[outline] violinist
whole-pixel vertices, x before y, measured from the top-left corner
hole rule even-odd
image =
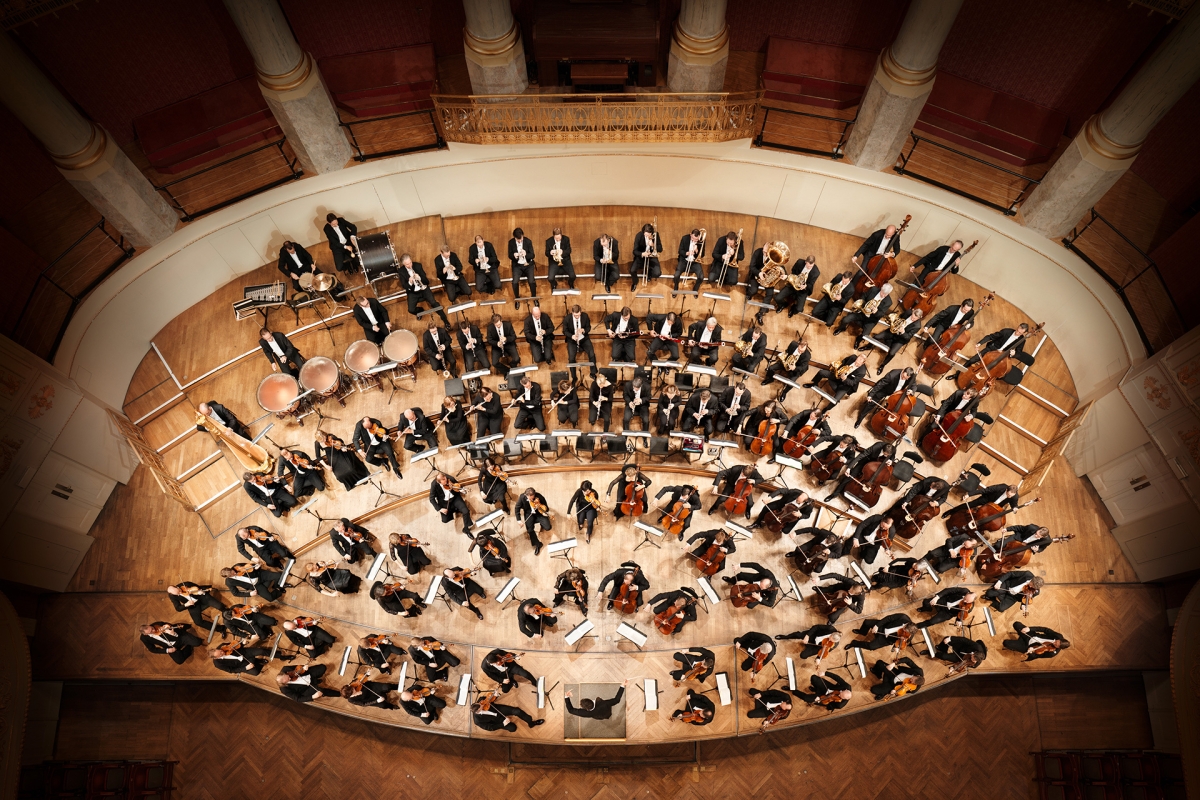
[[[776,641],[792,640],[800,642],[803,646],[799,655],[800,659],[806,659],[816,657],[816,663],[819,665],[842,639],[840,632],[833,625],[819,624],[802,631],[797,631],[787,634],[779,634],[774,637]]]
[[[333,546],[346,562],[356,563],[361,559],[371,560],[378,554],[371,544],[374,537],[365,527],[352,523],[346,518],[341,518],[334,525],[329,534]]]
[[[830,712],[836,711],[845,707],[852,697],[851,687],[845,680],[836,674],[826,673],[815,673],[810,678],[811,692],[794,691],[793,694],[802,701],[811,705],[823,707]]]
[[[472,602],[472,597],[486,598],[486,592],[470,575],[475,571],[457,567],[443,569],[442,587],[451,601],[470,610],[481,622],[484,618],[482,613]]]
[[[485,731],[496,731],[503,730],[514,734],[518,729],[516,723],[517,719],[523,722],[530,728],[538,726],[544,723],[545,719],[536,719],[519,707],[490,701],[485,695],[482,701],[477,701],[470,706],[474,725]]]
[[[872,337],[887,348],[886,354],[876,369],[876,376],[882,375],[884,368],[903,348],[909,344],[922,327],[921,321],[925,313],[919,308],[915,308],[904,317],[900,312],[891,312],[884,321],[887,328]],[[865,341],[856,346],[856,350],[869,352],[875,346]]]
[[[925,562],[936,572],[940,575],[957,568],[962,576],[966,574],[966,568],[974,554],[977,540],[971,534],[957,534],[948,538],[944,544],[929,551],[921,560]]]
[[[778,594],[778,582],[773,572],[756,562],[743,562],[740,566],[742,570],[733,576],[723,576],[721,580],[730,585],[730,599],[737,607],[755,608],[762,604],[772,608],[776,603]]]
[[[464,372],[472,372],[481,369],[491,369],[491,363],[487,351],[485,341],[478,326],[463,318],[458,324],[456,336],[460,348],[463,354],[464,366]]]
[[[387,430],[380,421],[369,416],[365,416],[356,424],[351,442],[366,463],[383,467],[395,472],[399,478],[403,477]]]
[[[845,491],[852,486],[863,488],[870,482],[863,476],[867,467],[873,464],[890,467],[895,459],[895,443],[879,441],[875,443],[857,455],[850,461],[842,478],[834,489],[825,498],[826,504],[839,496],[844,496]]]
[[[487,459],[479,473],[477,483],[483,500],[490,505],[500,507],[506,514],[510,513],[510,507],[507,500],[508,482],[509,477],[503,469],[503,461],[499,455],[491,455]]]
[[[209,650],[209,655],[215,668],[232,675],[239,675],[246,674],[257,677],[269,663],[270,648],[253,646],[245,646],[241,643],[236,641],[220,645]],[[280,660],[291,660],[292,656],[283,656]],[[285,669],[295,669],[290,667]]]
[[[698,692],[688,688],[684,707],[674,711],[669,719],[674,722],[683,722],[688,724],[700,726],[709,724],[715,716],[715,705],[712,700]]]
[[[686,542],[690,545],[700,542],[691,550],[691,555],[695,557],[697,569],[706,576],[711,576],[723,570],[728,555],[736,551],[736,546],[732,537],[728,535],[724,529],[713,529],[693,534]]]
[[[429,545],[407,534],[399,533],[390,533],[388,552],[391,561],[403,565],[409,575],[417,575],[425,567],[431,565],[431,560],[422,548],[422,545]]]
[[[286,481],[281,478],[246,472],[242,475],[243,488],[246,493],[255,503],[268,509],[278,519],[299,504],[299,500],[289,491]]]
[[[856,273],[848,272],[835,274],[830,282],[826,283],[823,288],[824,295],[814,306],[811,316],[822,322],[827,326],[831,326],[850,300],[853,292],[852,285]],[[797,311],[802,311],[803,307],[797,306]]]
[[[619,519],[626,514],[621,509],[622,503],[639,493],[643,494],[652,485],[652,481],[641,472],[636,465],[625,465],[621,474],[608,485],[606,492],[606,499],[610,498],[615,487],[617,491],[618,500],[613,512],[615,518]]]
[[[1006,351],[1010,353],[1023,353],[1026,340],[1031,335],[1029,323],[1021,323],[1016,329],[1010,328],[1005,328],[990,334],[980,339],[976,346],[976,354],[965,362],[965,366],[969,366],[980,361],[984,355],[998,351]]]
[[[301,498],[326,489],[326,484],[323,467],[318,462],[314,462],[305,452],[287,448],[281,448],[277,468],[277,475],[282,478],[286,472],[291,476],[293,493],[296,497]]]
[[[765,356],[765,352],[767,348],[767,338],[761,327],[753,323],[747,331],[743,333],[735,345],[735,352],[730,361],[731,367],[755,374],[759,365]]]
[[[448,323],[443,327],[439,327],[433,319],[428,321],[427,328],[422,337],[423,348],[426,360],[435,372],[441,372],[444,379],[457,377],[456,360],[452,346],[452,339]]]
[[[535,300],[523,325],[523,333],[530,350],[533,364],[543,363],[554,365],[554,355],[553,351],[555,327],[549,315],[544,314]]]
[[[276,569],[281,569],[286,561],[293,556],[292,552],[287,548],[277,536],[268,532],[259,526],[251,525],[239,529],[236,533],[236,544],[238,553],[248,559],[257,559],[266,565]]]
[[[481,555],[481,565],[493,578],[497,575],[510,573],[511,569],[511,560],[506,543],[497,537],[480,531],[476,535],[471,547],[478,547]]]
[[[237,564],[221,570],[220,574],[229,590],[235,597],[260,597],[268,602],[272,602],[278,599],[284,594],[286,587],[281,585],[282,572],[265,569],[261,561],[253,557],[250,562]]]
[[[297,647],[304,651],[304,655],[309,659],[318,658],[330,649],[336,640],[335,636],[324,629],[319,624],[321,620],[307,616],[298,616],[290,620],[285,620],[282,624],[286,637]]]
[[[549,514],[548,504],[544,496],[532,487],[528,487],[519,498],[515,510],[517,521],[521,522],[524,518],[525,528],[534,551],[534,556],[539,555],[543,545],[538,535],[538,527],[543,532],[552,530],[552,524]]]
[[[1003,648],[1027,655],[1025,661],[1055,657],[1063,650],[1068,648],[1072,645],[1062,634],[1043,626],[1028,626],[1016,621],[1012,626],[1017,633],[1017,638],[1003,641]]]
[[[437,510],[443,523],[447,524],[452,523],[456,516],[461,517],[463,533],[469,535],[474,523],[470,509],[463,498],[464,490],[463,486],[457,483],[447,473],[439,472],[431,483],[428,496],[430,505]]]
[[[876,514],[868,517],[856,527],[852,540],[858,547],[858,558],[865,565],[871,564],[878,555],[881,549],[886,550],[890,558],[892,554],[891,546],[893,523],[892,519],[881,514]]]
[[[983,640],[972,640],[963,636],[952,635],[942,638],[935,646],[933,657],[944,662],[951,664],[951,674],[963,671],[977,667],[987,658],[988,652],[986,644]]]
[[[650,360],[658,359],[663,350],[667,352],[671,361],[678,361],[680,356],[679,342],[683,340],[683,326],[682,321],[675,312],[669,312],[665,314],[647,314],[646,319],[648,330],[654,335],[648,339],[647,356]]]
[[[770,689],[765,690],[751,689],[748,693],[754,702],[752,707],[747,713],[747,717],[754,719],[763,719],[760,731],[764,731],[769,727],[787,718],[790,714],[792,706],[790,699],[786,693],[780,690]]]
[[[314,442],[316,456],[320,465],[331,470],[336,478],[347,492],[352,491],[362,481],[371,475],[369,470],[353,450],[339,438],[331,434],[317,431],[318,439]]]
[[[812,515],[815,507],[807,492],[797,489],[778,489],[767,496],[766,501],[750,528],[757,529],[765,526],[782,534],[791,534],[797,524]]]
[[[558,575],[556,579],[554,597],[552,605],[556,607],[568,600],[576,605],[585,618],[588,612],[588,590],[589,586],[586,572],[578,568],[569,568]]]
[[[976,594],[966,587],[960,586],[945,588],[924,600],[919,610],[932,615],[916,625],[920,628],[926,628],[955,618],[957,627],[961,627],[966,620],[966,615],[970,613],[973,608],[976,598]]]
[[[849,309],[842,317],[833,331],[834,336],[840,335],[847,327],[852,326],[861,329],[853,344],[856,348],[866,343],[864,337],[871,335],[879,321],[890,311],[894,302],[892,295],[893,287],[891,283],[886,283],[868,289],[859,298],[854,300]]]
[[[482,670],[485,675],[500,685],[505,693],[517,687],[520,678],[525,679],[532,687],[536,687],[537,681],[534,675],[518,663],[521,654],[497,648],[490,651],[484,658],[482,662]]]
[[[430,448],[436,449],[439,445],[435,429],[420,407],[412,407],[404,410],[399,420],[397,433],[404,436],[404,449],[414,453],[418,453]],[[424,443],[423,447],[418,447],[418,442]]]
[[[348,569],[340,569],[336,567],[337,562],[313,562],[305,565],[305,579],[307,583],[322,594],[334,597],[345,594],[353,594],[358,592],[361,580]]]
[[[557,418],[560,425],[572,427],[578,426],[580,406],[580,400],[577,387],[570,380],[564,379],[559,381],[558,385],[551,395],[551,407],[557,409]]]
[[[787,283],[776,294],[774,300],[775,307],[777,312],[787,310],[789,318],[804,311],[808,299],[815,287],[819,285],[820,270],[817,266],[815,256],[810,254],[803,262],[798,261],[792,266],[791,273]]]
[[[922,285],[929,275],[949,269],[951,274],[958,274],[960,261],[964,244],[962,240],[955,240],[948,245],[939,246],[921,258],[909,267],[910,274],[917,275],[919,269],[920,271],[916,281]]]
[[[336,697],[341,695],[339,690],[320,685],[327,670],[326,664],[309,664],[284,667],[275,679],[281,688],[281,693],[290,698],[299,702],[311,702],[323,697]]]
[[[710,390],[706,388],[699,391],[693,392],[688,399],[679,420],[679,426],[682,431],[691,432],[701,428],[705,437],[711,436],[715,425],[718,408],[718,400],[714,399]]]
[[[782,446],[779,435],[788,421],[786,410],[775,400],[768,400],[750,411],[744,418],[742,429],[743,444],[754,455],[772,454]]]
[[[814,585],[818,599],[818,610],[826,612],[827,624],[833,625],[842,614],[848,609],[857,615],[862,613],[866,593],[862,584],[844,576],[831,574],[821,576],[822,586]]]
[[[918,565],[917,559],[909,557],[895,558],[887,565],[879,569],[872,577],[872,588],[879,589],[893,589],[904,588],[910,596],[915,588],[916,583],[926,576],[926,572]]]
[[[461,401],[456,397],[444,396],[441,407],[441,416],[437,426],[445,426],[447,439],[451,445],[463,445],[471,439],[471,432],[467,417],[466,411]]]
[[[433,683],[447,680],[450,668],[458,666],[460,661],[443,643],[432,637],[412,637],[407,652],[414,663],[425,667],[428,682]]]
[[[888,399],[895,394],[912,394],[915,378],[915,371],[909,367],[891,371],[881,379],[867,392],[866,397],[857,414],[854,427],[858,428],[865,419],[873,414],[886,404]]]
[[[1000,612],[1004,612],[1020,601],[1023,615],[1027,613],[1028,605],[1040,592],[1044,585],[1044,580],[1025,570],[1014,570],[1003,575],[989,588],[984,593],[984,598],[991,602],[992,608]]]
[[[710,317],[703,321],[698,320],[689,327],[687,339],[689,344],[688,359],[690,363],[702,363],[708,366],[715,365],[719,358],[722,330],[715,317]]]
[[[613,709],[622,703],[628,680],[622,682],[621,686],[614,697],[609,699],[591,698],[581,699],[579,707],[574,706],[572,699],[572,691],[567,689],[564,693],[566,711],[574,716],[597,719],[611,719]]]
[[[656,501],[669,494],[668,501],[659,508],[663,513],[658,520],[658,524],[663,527],[664,531],[673,532],[678,528],[677,536],[679,541],[683,540],[685,531],[690,527],[696,512],[700,510],[702,506],[699,489],[692,484],[663,486],[655,497]]]
[[[567,515],[574,514],[578,530],[586,532],[586,540],[589,544],[594,530],[594,524],[601,510],[601,506],[598,493],[590,480],[585,480],[571,497],[567,509]]]
[[[697,619],[696,605],[699,596],[689,587],[681,587],[677,590],[659,593],[648,600],[648,608],[656,622],[661,618],[673,627],[673,633],[679,633],[688,623],[693,622]]]
[[[896,652],[902,651],[907,644],[917,632],[917,628],[908,615],[901,613],[894,613],[879,619],[864,619],[853,632],[862,638],[854,640],[844,646],[844,650],[857,649],[872,651],[890,647]]]
[[[430,725],[438,721],[442,710],[447,704],[445,700],[434,693],[433,687],[414,688],[400,692],[400,705],[409,715],[418,718],[426,725]]]
[[[211,586],[201,586],[194,583],[185,581],[175,585],[168,586],[166,590],[175,612],[187,611],[197,627],[208,629],[211,624],[211,620],[206,619],[203,614],[204,609],[214,609],[219,616],[227,607],[213,596]],[[224,626],[219,623],[217,630],[224,633]]]
[[[457,254],[453,252],[448,244],[442,244],[439,248],[439,254],[435,258],[435,274],[445,290],[449,303],[454,304],[459,296],[470,298],[472,291],[466,279],[464,268]]]
[[[720,396],[718,402],[719,409],[716,415],[715,428],[718,432],[733,431],[739,431],[742,422],[749,412],[753,404],[753,399],[743,380],[725,389]]]
[[[602,421],[601,431],[608,432],[611,423],[612,407],[615,390],[605,374],[597,372],[589,390],[588,421],[594,431],[597,420]]]
[[[261,606],[253,606],[242,604],[236,604],[222,611],[222,619],[232,635],[247,639],[252,643],[269,637],[276,622],[274,618],[260,611]]]
[[[715,656],[712,651],[702,647],[692,647],[685,651],[673,653],[673,660],[679,663],[680,668],[669,673],[676,685],[683,681],[695,680],[702,683],[713,673],[715,666]]]
[[[708,510],[708,514],[713,514],[722,503],[733,494],[738,481],[743,477],[752,482],[756,487],[764,482],[764,479],[755,466],[751,464],[738,464],[719,472],[715,475],[710,493],[716,498]],[[750,518],[750,509],[753,503],[748,503],[745,514],[746,518]]]
[[[611,591],[607,591],[607,609],[611,611],[615,602],[630,603],[634,609],[640,608],[645,599],[645,593],[649,588],[649,582],[635,561],[626,561],[621,564],[619,568],[604,577],[599,587],[598,593],[602,596],[606,596],[606,591],[611,584]]]
[[[830,559],[840,557],[842,548],[842,538],[830,530],[810,526],[795,531],[796,536],[812,534],[812,539],[800,545],[784,556],[794,560],[799,571],[811,577],[821,573]]]
[[[591,362],[590,373],[594,376],[597,370],[595,349],[589,337],[592,324],[589,315],[583,311],[579,304],[573,304],[570,309],[570,314],[564,319],[563,332],[566,339],[567,360],[571,363],[575,363],[580,352],[584,353],[587,361]]]
[[[763,387],[774,382],[777,375],[794,383],[800,380],[809,367],[811,360],[811,352],[808,342],[800,338],[798,333],[796,338],[791,341],[783,351],[777,352],[766,368],[762,383]],[[777,399],[782,402],[793,387],[786,384],[781,384],[781,391]]]
[[[527,637],[541,640],[547,628],[553,628],[557,623],[557,617],[554,613],[552,608],[544,605],[540,600],[533,598],[522,603],[518,608],[517,618],[520,631]]]
[[[609,314],[605,321],[606,333],[612,343],[612,349],[611,360],[615,362],[636,362],[636,340],[639,334],[639,322],[627,305],[619,311]]]
[[[878,659],[870,671],[882,681],[870,689],[877,701],[914,693],[924,685],[924,672],[909,657],[902,657],[891,663]]]
[[[631,380],[626,382],[623,390],[624,406],[623,426],[626,430],[630,429],[631,420],[636,416],[641,420],[641,431],[648,431],[650,427],[650,387],[641,374],[635,374]]]
[[[377,580],[373,585],[370,594],[377,602],[383,610],[389,614],[407,618],[420,616],[423,609],[427,607],[421,595],[405,588],[406,582],[399,579],[391,579],[386,582]]]
[[[370,681],[371,671],[367,670],[362,677],[357,677],[342,687],[340,691],[341,696],[353,705],[391,710],[395,710],[399,707],[394,703],[389,701],[388,695],[397,688],[396,684],[377,681]]]
[[[376,669],[385,674],[390,674],[392,669],[388,659],[392,656],[401,656],[405,655],[405,649],[394,644],[391,638],[384,634],[370,634],[360,639],[357,648],[357,655],[360,663]]]
[[[812,381],[803,384],[803,388],[811,388],[823,380],[828,382],[833,402],[826,409],[831,408],[839,403],[844,397],[857,391],[861,380],[866,376],[865,354],[861,353],[845,357],[831,366],[831,368],[818,370],[812,377]]]
[[[523,431],[534,428],[542,432],[546,430],[541,401],[542,389],[541,385],[532,381],[528,374],[522,374],[517,392],[513,400],[520,404],[513,424],[517,429]]]
[[[160,621],[140,627],[140,639],[147,649],[152,653],[169,655],[175,664],[182,665],[190,658],[195,647],[203,646],[204,641],[189,630],[191,626],[183,623],[168,623]]]
[[[677,387],[672,383],[666,383],[660,393],[656,402],[655,423],[655,432],[660,436],[666,437],[676,428],[684,402],[680,396]]]

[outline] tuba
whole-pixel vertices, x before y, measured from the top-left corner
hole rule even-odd
[[[790,251],[787,245],[779,240],[767,245],[765,254],[766,260],[758,279],[758,283],[765,288],[773,288],[787,277],[784,267],[790,262]]]

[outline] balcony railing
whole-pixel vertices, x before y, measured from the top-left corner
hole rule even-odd
[[[164,194],[186,223],[198,217],[233,204],[264,191],[302,177],[304,172],[298,165],[298,159],[289,153],[284,138],[251,149],[182,177],[154,187]]]
[[[844,145],[857,118],[857,113],[849,118],[831,116],[777,107],[762,108],[761,127],[755,140],[754,146],[780,149],[827,157],[837,160],[844,157]]]
[[[356,154],[355,159],[361,162],[374,158],[386,157],[432,149],[444,149],[446,144],[439,131],[432,108],[370,118],[344,120],[339,123],[347,132]]]
[[[1040,181],[1034,178],[911,132],[912,145],[907,154],[901,152],[900,161],[894,168],[898,173],[930,184],[976,201],[1010,216],[1015,215],[1018,207]],[[918,146],[923,144],[924,148],[918,153]]]
[[[711,142],[753,137],[756,131],[755,120],[761,92],[732,93],[623,93],[601,94],[542,94],[463,96],[433,95],[437,122],[446,141],[479,144],[594,142]]]

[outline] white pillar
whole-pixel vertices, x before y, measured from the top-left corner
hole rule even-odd
[[[682,0],[679,16],[674,28],[668,59],[668,88],[674,92],[717,92],[722,91],[729,52],[729,39],[726,18],[727,0]]]
[[[227,9],[253,57],[262,94],[305,171],[314,174],[333,172],[344,168],[354,155],[340,124],[337,112],[311,55],[301,50],[292,33],[277,0],[224,0]]]
[[[938,55],[964,0],[913,0],[906,13],[900,30],[894,42],[881,53],[873,78],[859,106],[858,117],[845,147],[846,156],[857,166],[878,171],[892,168],[901,153],[933,87]]]
[[[520,28],[512,14],[509,0],[463,0],[466,23],[464,30],[464,53],[474,94],[521,94],[528,87],[528,74]]]
[[[1026,226],[1050,238],[1060,238],[1068,233],[1131,166],[1149,133],[1175,103],[1200,77],[1200,4],[1194,4],[1158,49],[1107,109],[1089,119],[1022,206],[1021,215]]]

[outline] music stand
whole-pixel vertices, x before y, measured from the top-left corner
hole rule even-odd
[[[378,495],[373,506],[377,508],[384,496],[391,496],[397,499],[401,499],[401,495],[396,494],[383,489],[381,477],[377,482],[376,478],[382,475],[383,471],[369,473],[367,477],[356,483],[356,488],[367,482],[378,491]]]
[[[410,460],[410,464],[414,464],[420,461],[429,460],[427,466],[429,471],[422,480],[422,482],[427,481],[435,474],[440,471],[433,459],[439,454],[440,449],[435,447],[424,450],[411,456]]]
[[[318,512],[314,511],[311,507],[315,501],[320,495],[316,495],[311,502],[305,504],[303,510],[313,516],[317,521],[317,527],[316,532],[319,533],[321,528],[324,523],[338,520],[341,517],[325,518]],[[356,486],[360,485],[365,481],[359,481]]]
[[[634,547],[634,553],[643,546],[648,544],[653,546],[658,549],[661,549],[661,544],[650,539],[651,534],[657,537],[661,540],[664,535],[662,530],[635,520],[632,526],[642,531],[642,540]]]

